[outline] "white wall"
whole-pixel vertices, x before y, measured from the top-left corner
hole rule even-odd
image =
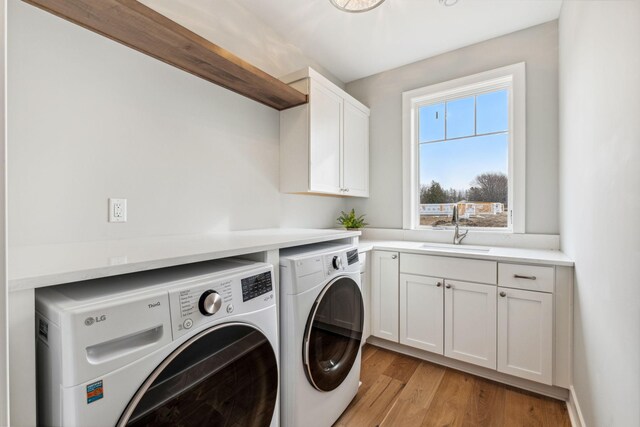
[[[9,425],[8,411],[9,405],[8,398],[9,394],[8,373],[8,315],[7,296],[8,291],[6,271],[6,201],[5,197],[6,183],[6,145],[5,132],[6,128],[5,101],[5,77],[6,27],[5,23],[6,11],[6,4],[5,0],[0,0],[0,166],[0,285],[0,425]]]
[[[636,223],[640,204],[640,1],[564,1],[560,19],[560,190],[561,245],[563,250],[575,260],[574,364],[573,383],[581,410],[587,426],[639,426],[640,419],[640,232]],[[593,209],[596,204],[606,202],[611,209]]]
[[[9,1],[9,225],[9,245],[20,245],[194,233],[283,226],[332,227],[343,204],[342,199],[280,194],[278,190],[279,160],[279,125],[278,112],[139,53],[17,0]],[[128,223],[110,224],[106,222],[108,197],[128,198]],[[238,22],[237,26],[250,36],[253,29]],[[256,45],[256,58],[262,55],[262,45]]]
[[[557,188],[558,184],[558,148],[557,93],[558,89],[557,20],[430,58],[346,84],[347,91],[371,108],[370,187],[370,199],[354,203],[356,208],[367,214],[367,218],[372,227],[402,228],[402,117],[401,96],[402,92],[520,62],[526,61],[527,85],[527,106],[526,217],[525,232],[530,233],[558,234]]]

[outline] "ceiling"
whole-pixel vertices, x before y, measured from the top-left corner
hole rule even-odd
[[[444,7],[436,0],[387,0],[376,9],[360,14],[345,13],[332,6],[328,0],[234,0],[261,19],[306,54],[344,82],[348,82],[465,46],[558,18],[562,0],[460,0],[453,7]]]

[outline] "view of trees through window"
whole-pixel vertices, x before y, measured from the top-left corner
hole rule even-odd
[[[453,206],[457,204],[461,225],[469,227],[495,227],[504,228],[508,226],[508,190],[509,186],[508,169],[508,91],[505,89],[422,106],[418,109],[420,170],[419,203],[420,226],[451,226]]]

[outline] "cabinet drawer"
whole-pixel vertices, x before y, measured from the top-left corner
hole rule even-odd
[[[499,286],[552,293],[554,289],[554,267],[538,266],[516,264],[498,263],[498,282]]]
[[[400,257],[400,269],[401,273],[421,275],[466,281],[493,284],[497,284],[496,269],[497,262],[493,261],[426,255],[410,254],[402,253]]]

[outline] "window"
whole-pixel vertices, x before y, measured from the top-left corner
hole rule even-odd
[[[485,230],[524,232],[524,157],[525,153],[524,112],[524,63],[511,66],[403,93],[404,229],[435,229],[451,227],[453,206],[458,206],[461,227]]]

